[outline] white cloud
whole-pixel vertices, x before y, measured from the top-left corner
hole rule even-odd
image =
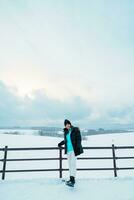
[[[15,95],[16,91],[12,88],[7,86],[0,81],[0,92],[1,96],[0,107],[0,125],[9,125],[32,126],[40,125],[47,126],[63,126],[63,120],[66,118],[70,119],[74,123],[82,127],[89,127],[95,128],[100,126],[109,128],[113,126],[118,123],[119,124],[128,124],[133,122],[134,113],[133,110],[133,106],[121,107],[123,106],[117,107],[107,107],[103,109],[103,107],[99,108],[92,107],[89,103],[77,95],[72,95],[71,100],[62,101],[54,99],[49,97],[41,90],[37,90],[33,92],[33,98],[26,96],[22,98]]]

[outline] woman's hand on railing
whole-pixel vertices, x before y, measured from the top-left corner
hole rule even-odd
[[[59,143],[58,142],[58,147],[61,148],[63,147],[61,146],[65,144],[64,140],[62,141]]]

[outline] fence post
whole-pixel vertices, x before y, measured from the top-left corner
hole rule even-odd
[[[117,177],[117,173],[116,160],[115,152],[115,148],[114,144],[112,144],[112,148],[113,160],[114,173],[114,177]]]
[[[62,148],[59,148],[59,178],[62,178]]]
[[[8,146],[5,146],[4,150],[4,154],[3,165],[2,176],[2,180],[6,179],[5,178],[6,165],[7,153]]]

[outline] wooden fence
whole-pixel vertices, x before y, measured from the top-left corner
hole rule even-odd
[[[8,148],[8,146],[3,147],[5,148],[0,148],[0,152],[4,151],[4,155],[3,159],[0,159],[0,162],[3,162],[3,166],[0,172],[2,175],[2,180],[6,179],[5,178],[6,173],[21,172],[30,172],[49,171],[56,171],[59,173],[59,177],[62,178],[63,171],[69,170],[64,168],[63,167],[63,160],[68,159],[62,156],[62,152],[64,149],[65,148],[51,147],[47,147],[21,148]],[[133,170],[134,168],[134,167],[123,167],[119,168],[116,163],[117,159],[134,159],[134,157],[131,156],[119,157],[116,156],[116,149],[134,149],[134,146],[115,146],[113,143],[112,146],[108,146],[106,147],[102,146],[92,147],[83,147],[83,149],[88,150],[92,150],[92,149],[96,150],[100,150],[100,149],[104,150],[107,149],[111,150],[112,154],[112,156],[106,157],[84,157],[84,153],[82,157],[78,157],[77,159],[82,160],[99,160],[104,159],[102,160],[111,159],[113,160],[113,167],[109,168],[105,167],[101,168],[77,168],[77,170],[113,170],[114,177],[117,177],[117,171],[120,170]],[[47,160],[51,161],[54,160],[58,160],[59,164],[59,166],[58,168],[38,169],[29,169],[19,170],[21,169],[15,170],[7,170],[6,167],[7,162],[11,162],[16,161],[16,162],[23,161],[45,161],[43,160]],[[7,155],[9,151],[39,151],[39,150],[43,151],[46,150],[55,151],[55,150],[59,151],[59,155],[58,157],[44,158],[25,158],[19,159],[21,158],[15,159],[11,159],[7,158]],[[91,153],[90,154],[91,156]]]

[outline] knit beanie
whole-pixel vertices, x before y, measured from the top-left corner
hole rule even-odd
[[[71,126],[71,122],[67,119],[64,120],[64,124],[66,127],[66,124],[70,124]]]

